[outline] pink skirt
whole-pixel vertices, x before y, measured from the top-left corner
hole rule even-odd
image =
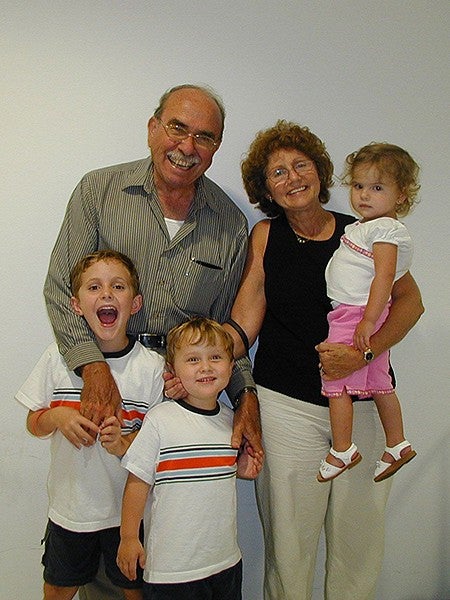
[[[322,380],[322,394],[328,397],[339,397],[344,392],[364,398],[370,397],[374,394],[389,394],[394,392],[392,379],[389,373],[389,352],[386,351],[362,368],[348,376],[339,380],[327,381]],[[342,343],[353,346],[353,337],[356,326],[363,317],[365,306],[356,306],[344,304],[340,304],[328,314],[329,333],[327,341],[331,343]],[[385,321],[389,312],[388,304],[378,320],[376,326],[376,332]]]

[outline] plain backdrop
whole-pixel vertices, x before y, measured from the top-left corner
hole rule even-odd
[[[388,507],[385,564],[379,581],[378,600],[441,600],[450,598],[448,437],[449,433],[449,281],[447,223],[449,208],[448,177],[449,154],[448,98],[450,4],[444,0],[337,0],[333,1],[205,0],[144,0],[0,1],[1,87],[1,298],[2,340],[1,353],[2,385],[0,444],[0,600],[38,600],[41,596],[40,542],[46,519],[46,476],[48,465],[48,442],[31,438],[24,430],[26,412],[13,397],[52,337],[41,292],[50,254],[72,189],[87,170],[147,156],[146,123],[166,88],[182,83],[210,84],[222,96],[227,110],[225,139],[208,173],[245,211],[251,225],[262,216],[247,203],[240,177],[240,161],[255,133],[283,117],[307,125],[325,141],[339,175],[346,154],[371,141],[388,141],[406,147],[422,167],[421,203],[405,221],[417,247],[412,271],[422,290],[426,312],[410,335],[392,352],[408,435],[419,456],[396,476]],[[245,563],[244,600],[262,600],[262,541],[251,482],[239,482],[239,536]],[[349,212],[347,191],[336,184],[329,207]],[[322,598],[323,546],[317,568],[315,598]]]

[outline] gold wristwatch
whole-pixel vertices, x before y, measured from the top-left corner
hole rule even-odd
[[[363,357],[366,363],[369,363],[374,360],[375,356],[373,352],[370,348],[367,348],[363,353]]]

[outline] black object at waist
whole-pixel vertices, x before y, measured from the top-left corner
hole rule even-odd
[[[144,347],[155,350],[165,349],[166,345],[166,336],[162,334],[160,335],[156,334],[144,333],[136,334],[136,338]]]

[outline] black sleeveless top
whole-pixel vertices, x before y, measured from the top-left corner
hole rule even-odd
[[[281,215],[271,222],[264,258],[266,313],[259,336],[258,348],[255,357],[253,374],[257,384],[285,395],[318,405],[327,406],[329,401],[320,394],[321,384],[318,366],[319,359],[314,345],[326,339],[328,333],[327,314],[331,307],[326,291],[325,268],[334,251],[338,248],[345,226],[355,220],[353,216],[332,212],[335,218],[335,230],[330,240],[299,243],[285,216]]]

